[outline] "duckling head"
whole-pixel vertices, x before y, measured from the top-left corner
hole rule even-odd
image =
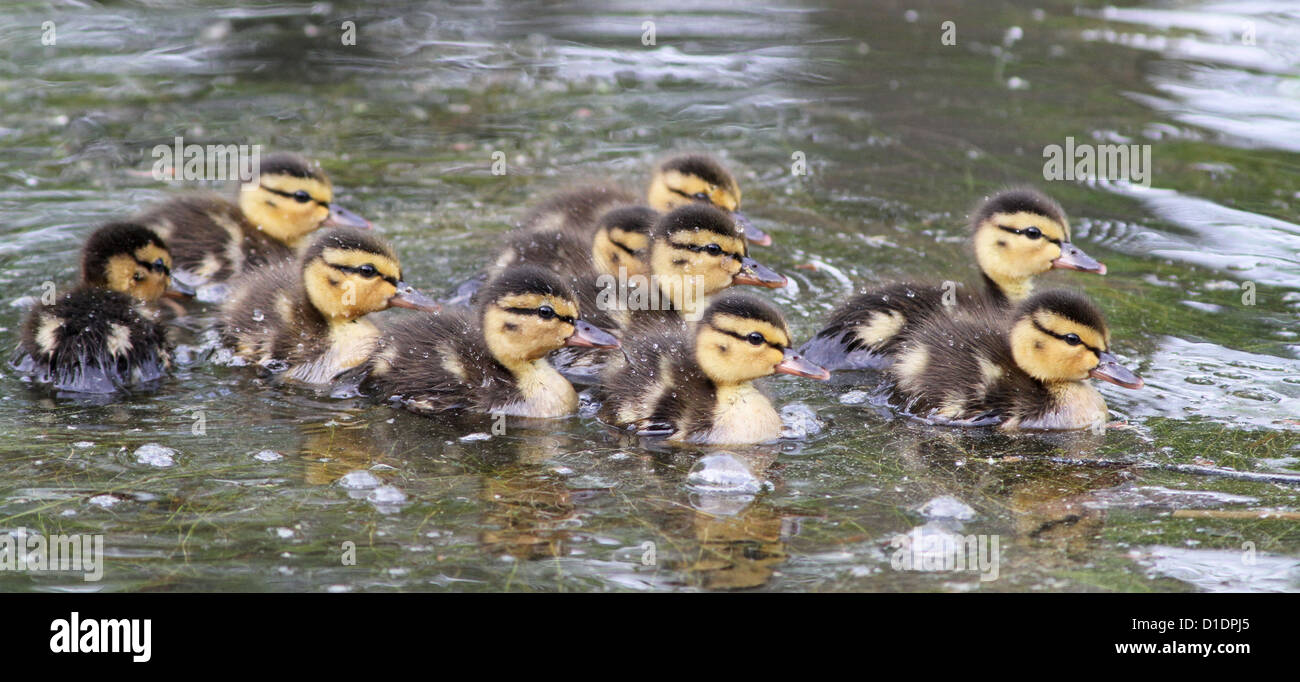
[[[291,246],[297,246],[304,237],[322,227],[349,227],[368,230],[372,225],[363,218],[333,203],[332,185],[328,177],[319,166],[296,154],[276,153],[261,159],[257,180],[241,186],[239,197],[240,209],[254,225],[273,238]]]
[[[599,218],[592,246],[592,254],[598,268],[604,273],[617,276],[622,267],[628,276],[649,274],[648,257],[651,229],[659,215],[655,210],[642,206],[623,206],[608,211]]]
[[[734,284],[746,284],[774,288],[785,286],[787,279],[748,256],[746,241],[735,231],[733,219],[725,213],[709,205],[695,204],[675,209],[661,217],[652,230],[650,266],[663,294],[669,298],[677,310],[685,310],[688,287],[706,298]]]
[[[516,265],[510,267],[484,287],[479,315],[485,340],[492,355],[503,365],[509,368],[532,362],[563,346],[618,348],[620,343],[614,336],[580,319],[577,299],[568,284],[550,270],[532,265]]]
[[[394,306],[429,311],[439,311],[439,305],[402,281],[399,261],[389,245],[373,234],[347,228],[332,228],[315,236],[301,256],[303,284],[308,297],[313,306],[331,321],[347,321]]]
[[[1059,204],[1037,190],[1021,188],[1001,192],[986,200],[977,210],[972,221],[973,238],[976,260],[982,272],[1013,302],[1027,298],[1032,290],[1032,278],[1054,268],[1085,271],[1104,275],[1107,268],[1071,243],[1069,223]]]
[[[1089,377],[1104,380],[1126,388],[1142,388],[1143,382],[1140,377],[1122,365],[1109,350],[1110,335],[1102,312],[1086,297],[1078,293],[1057,290],[1039,293],[1024,301],[1017,309],[1010,335],[1010,343],[1014,359],[1018,366],[1034,378],[1047,383],[1081,381]]]
[[[728,292],[721,295],[710,304],[695,331],[695,357],[700,367],[711,380],[720,385],[738,385],[776,372],[823,380],[830,378],[827,370],[808,361],[794,352],[788,328],[780,312],[771,304],[750,295]]]
[[[152,302],[169,293],[193,295],[193,290],[171,279],[172,258],[161,238],[155,233],[142,225],[126,222],[117,222],[104,225],[93,232],[84,245],[81,258],[81,275],[84,283],[123,293],[141,301]]]
[[[736,229],[751,242],[761,245],[771,245],[771,236],[756,228],[740,211],[741,192],[738,184],[730,172],[717,160],[709,155],[688,153],[670,157],[659,164],[653,174],[648,193],[649,206],[660,212],[667,212],[679,207],[695,204],[709,204],[732,215]]]

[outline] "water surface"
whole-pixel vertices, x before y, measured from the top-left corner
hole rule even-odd
[[[1175,463],[1277,473],[1300,472],[1300,181],[1297,152],[1300,14],[1286,2],[1173,2],[1079,9],[1055,0],[990,3],[726,2],[664,2],[649,16],[643,3],[529,2],[404,6],[398,3],[150,6],[19,3],[0,10],[0,335],[12,346],[27,298],[75,276],[75,252],[88,230],[180,191],[150,178],[152,146],[185,141],[306,151],[325,165],[346,205],[373,219],[401,253],[407,281],[437,293],[474,273],[530,203],[552,191],[602,178],[640,190],[653,161],[672,149],[708,149],[739,172],[746,211],[777,243],[755,254],[791,277],[791,287],[774,293],[800,339],[852,288],[897,279],[970,279],[963,217],[978,198],[1007,184],[1036,183],[1069,211],[1079,245],[1111,267],[1107,278],[1052,273],[1049,284],[1084,288],[1109,314],[1117,352],[1148,379],[1142,392],[1102,386],[1117,423],[1107,433],[1012,437],[938,429],[902,419],[861,400],[862,377],[822,385],[786,378],[767,383],[777,402],[817,416],[802,438],[725,455],[632,443],[581,417],[492,432],[488,420],[432,421],[379,406],[268,386],[247,370],[211,362],[201,350],[205,317],[188,321],[185,340],[196,353],[159,392],[99,405],[32,392],[6,368],[0,382],[0,530],[104,534],[108,563],[103,581],[88,584],[71,574],[0,573],[2,590],[782,590],[1054,590],[1197,591],[1300,589],[1300,533],[1294,520],[1187,516],[1188,511],[1296,510],[1300,486],[1175,472]],[[1043,182],[1043,148],[1067,140],[1152,145],[1151,187],[1115,182]],[[890,539],[911,532],[999,537],[1000,573],[894,571]],[[171,462],[136,455],[151,442],[176,450]],[[55,21],[57,45],[40,45],[42,22]],[[341,46],[341,25],[354,20],[358,44]],[[494,151],[506,154],[508,175],[491,174]],[[943,21],[955,25],[957,45],[941,44]],[[808,176],[790,173],[796,153],[807,159]],[[642,43],[647,20],[655,21],[655,46]],[[346,542],[356,548],[355,566],[342,561]]]

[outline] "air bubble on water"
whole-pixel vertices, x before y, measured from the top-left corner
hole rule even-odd
[[[374,489],[367,494],[366,499],[374,505],[376,509],[382,513],[394,513],[400,511],[401,505],[407,502],[407,495],[395,486],[385,485]]]
[[[491,434],[484,432],[476,432],[461,437],[458,439],[462,442],[475,442],[488,440],[492,438]]]
[[[91,441],[78,441],[73,443],[73,447],[77,448],[82,449],[93,447],[95,443]]]
[[[754,495],[765,489],[764,483],[750,471],[749,467],[734,455],[726,452],[716,452],[700,458],[692,468],[687,477],[687,488],[695,492],[717,494]]]
[[[919,508],[918,512],[929,519],[954,519],[960,521],[968,521],[974,518],[976,514],[974,509],[955,497],[946,495],[933,498]]]
[[[273,462],[281,459],[284,457],[280,453],[270,450],[263,450],[253,455],[253,458],[259,461],[266,462]]]
[[[803,403],[792,403],[783,407],[780,414],[783,424],[781,438],[791,440],[801,440],[820,433],[824,425],[813,409]]]
[[[122,500],[110,494],[103,494],[92,497],[88,501],[89,504],[106,509],[110,508],[120,502]]]
[[[176,454],[176,450],[154,443],[150,443],[141,446],[134,451],[134,458],[139,463],[157,467],[171,467],[174,463],[174,458]]]
[[[850,391],[840,395],[838,399],[841,404],[852,405],[862,404],[868,401],[870,397],[869,392],[856,390]]]
[[[355,490],[364,490],[373,489],[378,487],[383,483],[380,479],[370,472],[365,470],[354,470],[343,475],[339,480],[339,485],[345,488]]]

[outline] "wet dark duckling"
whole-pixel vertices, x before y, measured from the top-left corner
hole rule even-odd
[[[380,332],[365,315],[395,306],[430,311],[439,310],[438,304],[403,282],[399,261],[389,245],[372,233],[345,228],[334,228],[315,234],[298,259],[264,267],[245,277],[221,308],[220,327],[223,340],[237,355],[303,384],[326,385],[343,372],[361,365],[371,356]]]
[[[578,399],[574,387],[549,364],[546,355],[563,346],[617,348],[618,339],[580,319],[579,302],[566,282],[552,271],[531,264],[508,267],[479,292],[481,302],[474,312],[459,310],[404,318],[385,330],[381,349],[371,360],[361,389],[381,399],[392,401],[415,413],[434,414],[457,410],[540,418],[560,417],[577,411]]]
[[[171,350],[164,327],[155,321],[159,312],[152,306],[167,292],[194,293],[170,278],[172,259],[162,239],[142,225],[121,222],[105,225],[91,234],[81,252],[81,283],[49,304],[36,304],[23,323],[19,348],[13,364],[19,371],[30,373],[35,381],[61,391],[104,394],[144,385],[162,378],[172,365]]]
[[[693,325],[630,337],[626,342],[628,362],[606,372],[600,418],[605,423],[635,431],[639,435],[665,437],[671,440],[704,444],[754,444],[779,438],[783,423],[768,398],[753,385],[754,380],[777,372],[823,380],[830,376],[825,370],[794,354],[787,325],[777,308],[758,298],[728,291],[711,302],[700,321]]]
[[[1059,430],[1102,427],[1106,423],[1107,407],[1100,393],[1086,380],[1091,377],[1133,389],[1142,387],[1142,379],[1120,363],[1110,351],[1110,334],[1101,311],[1083,295],[1066,291],[1047,291],[1032,296],[1009,312],[991,307],[964,310],[954,316],[934,315],[903,333],[889,374],[897,384],[897,395],[916,415],[952,425],[999,425],[1002,430],[1038,429]]]
[[[878,287],[852,297],[830,314],[827,325],[800,350],[810,359],[832,370],[878,368],[888,365],[899,334],[928,317],[951,306],[957,309],[988,304],[1005,309],[1031,295],[1034,278],[1054,268],[1105,274],[1107,268],[1070,242],[1069,222],[1057,202],[1032,189],[1013,189],[997,194],[983,203],[972,218],[972,244],[984,284],[981,291],[971,292],[942,284],[898,283]]]
[[[351,227],[368,230],[370,223],[333,202],[333,189],[329,178],[318,166],[295,154],[277,152],[262,159],[257,180],[241,185],[237,204],[219,195],[206,193],[179,196],[150,209],[136,219],[160,235],[170,246],[175,259],[178,278],[193,286],[222,282],[251,269],[293,258],[296,249],[308,235],[323,227]]]

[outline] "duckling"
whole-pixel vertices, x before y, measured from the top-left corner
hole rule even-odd
[[[1100,393],[1086,380],[1091,376],[1132,390],[1143,386],[1142,378],[1123,366],[1110,351],[1110,334],[1101,311],[1083,295],[1066,291],[1045,291],[1017,305],[1010,313],[992,306],[965,309],[955,316],[933,315],[901,334],[895,362],[887,372],[897,385],[896,393],[913,413],[945,423],[968,426],[997,424],[1006,431],[1027,429],[1062,430],[1104,426],[1108,410]]]
[[[771,237],[757,228],[740,212],[741,191],[734,177],[720,161],[706,154],[688,153],[675,155],[664,160],[655,167],[647,192],[646,204],[656,211],[663,213],[685,205],[707,204],[731,214],[737,228],[752,242],[762,245],[770,245]],[[544,232],[563,230],[590,237],[597,228],[597,219],[605,212],[615,207],[639,203],[636,198],[618,189],[601,184],[560,194],[548,200],[529,213],[521,224],[525,231]]]
[[[606,273],[574,280],[584,310],[594,309],[597,313],[588,317],[594,324],[613,331],[621,337],[654,331],[659,325],[680,326],[688,319],[698,319],[710,297],[733,285],[748,285],[777,288],[787,285],[787,279],[749,256],[746,240],[738,234],[731,216],[709,205],[692,203],[658,217],[649,232],[650,244],[644,251],[641,270],[648,270],[649,275],[629,275],[625,267],[616,274]],[[563,349],[552,358],[556,367],[572,381],[586,382],[596,378],[608,361],[622,359],[619,353],[586,349]]]
[[[749,242],[764,246],[772,244],[771,236],[758,228],[740,211],[741,191],[734,177],[721,162],[709,155],[697,153],[677,154],[664,160],[656,167],[647,193],[649,205],[659,211],[666,212],[681,206],[701,203],[710,205],[730,213],[737,227]]]
[[[348,227],[370,229],[368,221],[334,203],[331,182],[322,169],[296,154],[274,153],[261,160],[258,178],[241,186],[236,204],[216,194],[202,193],[176,197],[145,212],[136,220],[154,230],[170,245],[176,260],[176,274],[179,279],[195,286],[223,282],[245,271],[292,258],[295,250],[307,236],[322,227]]]
[[[579,318],[580,303],[567,283],[552,271],[533,265],[512,265],[483,287],[476,312],[455,311],[409,317],[397,322],[385,332],[381,348],[366,366],[367,375],[361,386],[363,392],[401,404],[405,409],[424,415],[457,410],[542,418],[565,416],[577,410],[578,398],[573,386],[547,362],[547,354],[563,346],[618,348],[618,339]]]
[[[957,291],[949,284],[897,283],[878,287],[852,297],[830,314],[827,325],[799,350],[808,358],[830,370],[880,368],[888,365],[900,333],[941,311],[988,304],[1005,309],[1031,295],[1034,278],[1054,268],[1106,274],[1106,266],[1090,257],[1070,241],[1069,223],[1058,203],[1034,189],[1020,188],[998,193],[984,202],[973,215],[971,228],[975,257],[985,285],[980,292]]]
[[[701,320],[690,327],[669,328],[627,339],[628,364],[612,368],[605,374],[600,419],[609,424],[635,431],[638,435],[664,437],[670,440],[706,444],[751,444],[775,440],[781,433],[782,421],[767,397],[751,384],[753,380],[778,372],[822,380],[829,378],[829,373],[794,353],[786,323],[777,308],[757,298],[729,291],[716,298],[706,309]]]
[[[333,228],[314,235],[298,259],[255,270],[221,307],[219,324],[223,341],[234,350],[236,355],[273,371],[283,371],[290,380],[306,384],[326,385],[340,374],[363,364],[374,350],[380,330],[364,316],[393,306],[435,312],[439,305],[403,282],[398,259],[389,245],[370,233],[346,228]]]
[[[48,384],[59,391],[104,394],[144,385],[162,378],[172,365],[171,348],[164,327],[157,322],[158,310],[152,307],[167,292],[193,294],[184,285],[171,280],[172,257],[162,239],[147,228],[136,223],[118,222],[105,225],[91,233],[81,252],[81,283],[49,304],[37,304],[24,321],[18,350],[12,364],[17,370],[31,374],[37,383]]]

